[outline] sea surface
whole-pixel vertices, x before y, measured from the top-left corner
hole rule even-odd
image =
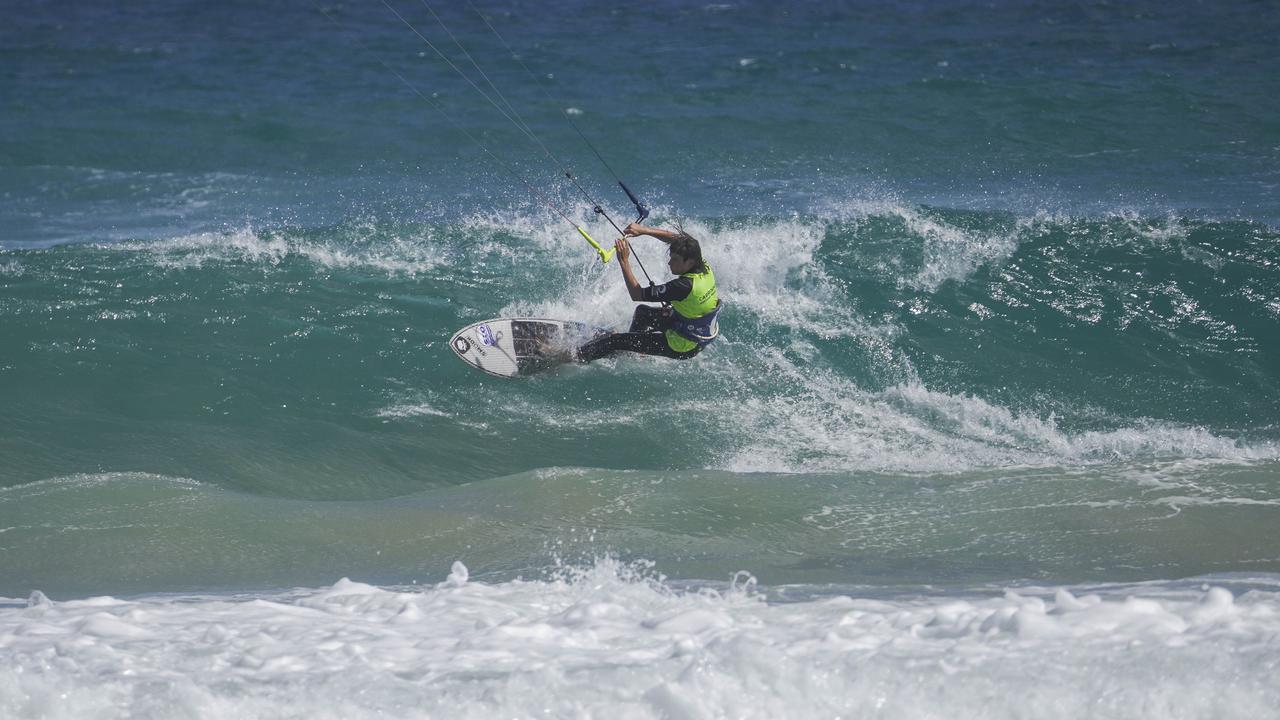
[[[23,2],[0,22],[0,718],[1280,718],[1280,8],[1270,2],[584,2],[543,0]],[[634,215],[619,178],[653,209],[650,221],[697,236],[720,281],[722,339],[688,363],[627,355],[512,382],[462,364],[446,342],[458,327],[497,316],[540,316],[624,328],[633,309],[614,263],[602,265],[572,224],[605,241]],[[641,237],[635,251],[654,281],[667,281],[664,245]]]

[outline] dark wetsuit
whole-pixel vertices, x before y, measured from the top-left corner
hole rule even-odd
[[[661,356],[676,359],[688,359],[698,354],[703,347],[699,346],[685,352],[677,352],[669,346],[664,331],[670,327],[670,316],[673,311],[668,307],[659,307],[640,305],[635,310],[628,332],[604,335],[593,340],[580,347],[577,354],[579,362],[586,363],[622,351]],[[686,299],[692,290],[692,281],[686,277],[679,277],[663,285],[647,287],[641,290],[641,300],[653,302],[668,302]]]

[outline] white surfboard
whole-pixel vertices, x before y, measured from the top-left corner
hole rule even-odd
[[[496,318],[473,324],[458,331],[450,340],[450,346],[457,356],[468,364],[489,374],[504,377],[518,377],[536,374],[572,360],[574,350],[598,335],[609,331],[575,322],[536,318]]]

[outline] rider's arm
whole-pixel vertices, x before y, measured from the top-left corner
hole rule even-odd
[[[631,253],[629,245],[623,237],[614,242],[617,252],[618,264],[623,275],[630,299],[637,301],[641,300],[643,291],[635,277],[629,263]]]
[[[634,301],[663,302],[671,302],[685,299],[692,290],[692,281],[684,277],[679,277],[665,284],[642,288],[636,279],[630,265],[631,249],[625,238],[620,238],[615,244],[619,266],[623,275],[630,299]]]
[[[681,232],[660,228],[645,226],[636,223],[632,223],[626,227],[626,234],[630,236],[639,235],[647,235],[668,243],[682,235]]]
[[[685,299],[692,291],[692,281],[686,277],[679,277],[665,284],[641,288],[639,300],[643,301],[668,303]]]

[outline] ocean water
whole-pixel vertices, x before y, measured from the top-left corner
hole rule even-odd
[[[0,31],[0,717],[1280,718],[1280,51],[1280,11],[1271,3],[599,3],[472,0],[540,81],[535,82],[467,3],[34,3],[10,10]],[[457,361],[446,342],[455,329],[491,316],[532,315],[623,327],[632,309],[614,265],[603,266],[555,208],[606,242],[616,235],[591,204],[621,222],[633,213],[614,171],[654,209],[651,220],[698,236],[721,284],[723,338],[691,362],[624,356],[516,382],[486,376]],[[662,244],[640,238],[636,252],[656,281],[666,280]],[[492,96],[491,104],[428,45],[429,41]],[[513,108],[554,160],[497,108]],[[609,162],[599,163],[566,115]],[[589,197],[562,178],[568,166]]]

